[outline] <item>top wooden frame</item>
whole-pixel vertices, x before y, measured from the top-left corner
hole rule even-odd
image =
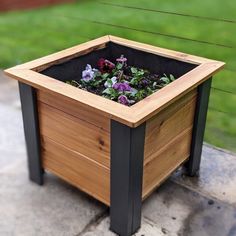
[[[161,48],[109,35],[79,45],[50,55],[6,70],[4,71],[7,75],[24,83],[28,84],[37,89],[43,90],[53,94],[60,94],[68,98],[95,109],[102,114],[110,118],[118,121],[131,127],[136,127],[159,112],[167,106],[175,101],[180,97],[187,93],[209,78],[222,68],[225,63],[191,55],[171,50]],[[72,86],[42,74],[38,73],[53,65],[62,63],[69,60],[101,48],[105,48],[108,42],[113,42],[117,44],[158,55],[164,57],[173,59],[197,65],[195,68],[160,90],[142,100],[130,107],[126,106],[86,91],[78,89]]]

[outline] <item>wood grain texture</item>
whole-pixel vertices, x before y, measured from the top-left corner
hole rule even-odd
[[[42,155],[44,168],[57,175],[108,205],[110,204],[110,120],[112,119],[131,127],[136,127],[146,121],[147,122],[145,143],[145,152],[143,186],[143,200],[158,186],[180,165],[189,157],[196,98],[196,87],[206,80],[223,67],[224,63],[172,51],[111,36],[105,36],[100,38],[28,63],[4,71],[7,75],[31,86],[38,90],[38,106],[40,131],[42,142]],[[100,96],[76,88],[38,72],[44,69],[105,47],[109,41],[129,47],[181,61],[194,63],[198,66],[165,87],[139,102],[131,107],[125,106]]]
[[[213,75],[223,67],[224,63],[222,62],[201,58],[148,45],[139,43],[132,41],[111,36],[106,36],[74,47],[22,65],[20,65],[4,71],[9,76],[22,82],[30,85],[38,89],[54,95],[60,94],[67,99],[77,101],[79,105],[91,107],[104,116],[115,120],[132,127],[136,127],[149,119],[183,96]],[[61,63],[71,59],[99,49],[104,48],[109,41],[140,50],[170,58],[177,60],[199,64],[196,68],[185,74],[165,87],[139,102],[131,107],[127,107],[97,95],[78,89],[52,78],[36,72],[36,71],[40,71],[52,65]]]
[[[57,143],[47,137],[43,137],[42,148],[43,166],[46,170],[51,172],[60,177],[66,181],[82,190],[107,205],[109,205],[110,201],[110,170],[107,168],[95,162],[83,155],[68,148],[63,145]]]
[[[143,187],[143,192],[142,194],[144,199],[168,177],[175,170],[185,161],[188,159],[190,152],[190,148],[192,133],[192,128],[187,129],[169,143],[160,153],[156,153],[156,157],[152,159],[152,160],[145,164],[144,168]]]
[[[64,112],[54,108],[50,106],[39,101],[38,104],[39,120],[40,132],[43,137],[47,137],[58,143],[91,159],[109,168],[110,162],[110,137],[109,133],[85,121],[79,119]]]
[[[43,92],[38,92],[38,101],[40,128],[42,143],[44,168],[50,171],[91,195],[109,206],[110,202],[110,133],[106,130],[97,125],[86,122],[93,113],[83,113],[82,117],[87,118],[84,120],[80,119],[81,112],[70,108],[72,104],[65,100],[66,107],[61,106],[61,98],[56,100],[50,95]],[[193,122],[197,94],[197,90],[195,89],[165,109],[147,122],[146,129],[145,140],[143,190],[142,198],[144,199],[157,187],[178,167],[189,157]],[[93,174],[89,171],[97,171],[96,180],[93,179]],[[94,184],[98,185],[95,189]]]
[[[144,162],[147,163],[151,159],[156,156],[156,155],[164,146],[168,145],[174,138],[187,129],[193,125],[194,117],[196,102],[197,94],[197,90],[195,89],[159,113],[154,117],[148,121],[147,120],[146,129],[145,141]]]
[[[73,100],[68,99],[65,97],[60,95],[50,94],[39,90],[37,93],[38,100],[45,104],[46,104],[66,113],[72,116],[76,117],[97,127],[108,132],[110,132],[110,120],[100,112],[87,106],[82,106],[84,105],[80,104]]]
[[[17,79],[23,83],[29,84],[33,87],[53,95],[60,95],[71,101],[76,101],[80,105],[84,107],[88,106],[88,107],[93,109],[97,112],[102,114],[102,115],[120,122],[132,127],[133,127],[132,118],[134,114],[130,114],[131,108],[98,95],[88,92],[52,78],[42,74],[36,72],[31,70],[15,70],[16,74],[10,76]]]

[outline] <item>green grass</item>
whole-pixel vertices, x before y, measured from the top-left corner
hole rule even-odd
[[[62,5],[30,11],[5,13],[0,15],[0,67],[4,68],[43,56],[88,40],[88,38],[95,38],[107,34],[111,34],[143,42],[210,58],[225,61],[227,64],[227,68],[236,70],[236,24],[172,15],[116,7],[100,4],[95,1],[80,1],[70,5]],[[207,125],[205,137],[205,141],[218,146],[234,151],[236,151],[236,108],[236,95],[226,93],[216,90],[212,90],[210,101],[210,108],[208,114]],[[162,0],[158,1],[152,0],[147,1],[145,0],[120,0],[119,4],[168,11],[211,17],[235,20],[236,2],[231,0],[208,0],[202,1],[188,0],[180,0],[176,2],[168,0]],[[229,48],[212,45],[145,33],[124,29],[81,21],[78,17],[124,26],[179,36],[197,40],[201,40],[231,46]],[[213,81],[213,86],[236,93],[236,72],[225,70],[216,75]],[[108,2],[117,4],[116,0],[111,0]],[[224,111],[224,113],[218,111]]]

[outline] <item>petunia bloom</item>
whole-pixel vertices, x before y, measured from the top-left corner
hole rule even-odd
[[[118,98],[118,102],[124,105],[129,105],[129,101],[127,97],[124,95],[120,95]]]
[[[82,73],[82,80],[86,82],[87,82],[93,79],[95,75],[96,70],[97,71],[96,69],[92,69],[91,65],[87,64],[86,68]]]
[[[98,62],[98,66],[100,71],[102,72],[100,73],[111,73],[114,68],[115,68],[115,64],[114,64],[108,60],[104,59],[105,58],[100,58]]]
[[[116,61],[123,64],[127,61],[127,57],[126,59],[123,54],[122,56],[121,54],[120,58],[117,58]]]
[[[124,83],[115,83],[113,86],[113,88],[121,92],[127,91],[131,91],[132,88],[130,86],[127,82],[122,82]]]

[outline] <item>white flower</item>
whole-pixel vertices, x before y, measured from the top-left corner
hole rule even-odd
[[[82,73],[82,80],[86,81],[87,82],[93,79],[95,75],[96,70],[97,71],[96,69],[92,69],[91,65],[87,64],[86,68]]]
[[[107,80],[104,84],[104,85],[106,88],[110,88],[114,86],[113,85],[117,83],[117,77],[115,76],[113,77],[112,78]]]

